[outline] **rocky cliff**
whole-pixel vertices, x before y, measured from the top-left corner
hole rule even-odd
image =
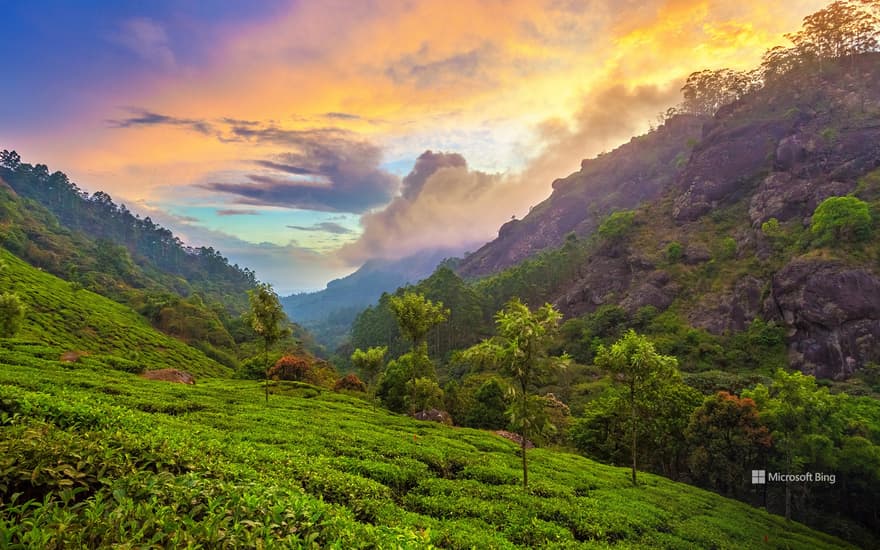
[[[756,318],[774,321],[785,328],[791,366],[821,377],[843,379],[870,362],[880,362],[880,181],[880,54],[871,54],[791,76],[787,81],[766,87],[720,109],[712,119],[677,117],[656,131],[584,164],[580,171],[554,183],[554,193],[522,220],[503,225],[498,238],[465,260],[459,271],[465,275],[480,275],[514,263],[545,247],[557,246],[569,230],[588,235],[609,210],[639,206],[627,235],[610,242],[596,241],[574,275],[553,291],[551,299],[568,317],[589,313],[609,303],[633,313],[649,305],[661,312],[671,308],[694,327],[718,334],[742,331]],[[811,216],[823,199],[851,194],[871,204],[875,237],[867,243],[839,242],[819,244],[810,233]],[[674,243],[680,254],[668,252]]]

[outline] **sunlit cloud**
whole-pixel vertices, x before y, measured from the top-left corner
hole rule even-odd
[[[257,7],[217,14],[209,21],[186,18],[145,3],[133,14],[124,9],[103,28],[95,29],[93,51],[126,52],[126,58],[91,56],[93,64],[106,63],[106,74],[125,76],[90,87],[86,77],[69,97],[62,85],[51,95],[78,107],[49,125],[13,132],[0,123],[2,146],[19,148],[26,158],[64,170],[85,189],[109,191],[118,202],[166,209],[175,205],[210,206],[199,212],[201,226],[247,228],[247,242],[284,247],[278,228],[291,232],[327,265],[353,267],[372,255],[395,256],[434,244],[462,249],[495,237],[499,225],[548,196],[551,181],[577,170],[582,159],[612,148],[647,129],[657,113],[677,102],[677,91],[687,74],[703,68],[748,68],[758,63],[762,54],[826,1],[800,0],[782,3],[709,0],[484,0],[454,4],[439,0],[392,3],[330,1],[281,4],[261,15]],[[278,210],[297,215],[308,210],[353,216],[339,226],[352,232],[319,230],[327,218],[278,222]],[[15,95],[16,109],[38,114],[54,107],[34,94],[31,103]],[[296,286],[299,270],[273,270]],[[422,152],[446,151],[432,160],[444,166],[431,167]],[[170,221],[173,230],[192,233],[181,221]],[[274,215],[243,214],[272,210]],[[29,65],[43,66],[37,57]]]

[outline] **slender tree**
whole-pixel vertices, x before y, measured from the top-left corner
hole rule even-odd
[[[526,443],[529,437],[534,437],[553,429],[544,410],[544,401],[532,392],[532,388],[549,373],[566,367],[569,359],[567,355],[551,356],[548,350],[557,331],[561,315],[552,305],[546,304],[534,312],[515,297],[496,316],[497,337],[487,340],[468,350],[467,354],[470,358],[484,361],[489,357],[512,381],[512,403],[507,412],[512,426],[519,434],[520,438],[523,479],[523,487],[528,488],[528,467],[526,451]]]
[[[626,386],[628,393],[630,415],[632,483],[637,486],[637,462],[639,425],[645,415],[643,409],[639,404],[643,401],[651,401],[645,397],[655,391],[663,380],[675,376],[677,361],[674,357],[661,355],[656,352],[652,343],[631,329],[618,341],[609,347],[601,346],[595,360],[595,364],[611,372]]]
[[[264,343],[265,385],[266,404],[269,398],[269,348],[283,337],[289,334],[289,329],[283,326],[286,317],[281,306],[279,298],[269,283],[260,283],[253,290],[248,291],[250,306],[249,316],[252,328]]]

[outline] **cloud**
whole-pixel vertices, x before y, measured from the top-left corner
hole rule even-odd
[[[449,85],[466,81],[482,80],[482,86],[492,85],[493,78],[488,77],[491,73],[490,69],[496,60],[496,52],[494,47],[488,43],[466,51],[459,52],[431,61],[425,61],[432,55],[426,43],[419,51],[412,54],[408,54],[394,61],[385,71],[387,76],[397,84],[411,84],[418,88],[425,88]]]
[[[216,215],[221,216],[228,216],[249,215],[253,216],[260,215],[260,212],[254,210],[234,209],[222,209],[216,211]]]
[[[463,156],[457,153],[435,153],[429,150],[423,153],[418,157],[412,170],[402,181],[401,190],[403,198],[407,199],[411,199],[418,195],[428,178],[442,168],[447,167],[467,167],[467,162]]]
[[[272,206],[333,212],[362,213],[388,202],[397,191],[400,183],[398,177],[381,168],[382,152],[380,147],[363,139],[353,132],[338,128],[321,128],[301,130],[282,129],[274,124],[223,117],[211,120],[166,115],[139,108],[128,108],[133,116],[108,121],[113,128],[130,128],[142,126],[173,126],[212,136],[222,142],[248,142],[282,147],[288,150],[271,158],[250,161],[264,171],[240,174],[238,181],[214,181],[197,185],[203,189],[235,195],[239,204]]]
[[[346,234],[352,234],[354,231],[337,223],[329,221],[325,221],[311,226],[303,226],[287,225],[286,227],[300,231],[317,232],[322,232],[339,235]]]
[[[557,120],[544,121],[539,128],[541,152],[531,159],[521,172],[509,174],[491,174],[469,168],[462,154],[427,152],[420,156],[411,172],[403,179],[402,193],[383,210],[363,215],[361,221],[364,231],[357,241],[344,245],[340,250],[340,258],[353,263],[376,257],[398,258],[426,249],[442,247],[456,249],[461,252],[482,244],[496,235],[499,227],[513,216],[524,214],[529,206],[535,205],[549,194],[552,180],[574,172],[583,158],[589,157],[620,143],[639,131],[644,124],[675,101],[680,83],[676,82],[663,87],[643,86],[630,89],[621,85],[612,85],[585,98],[579,111],[569,125]]]
[[[115,42],[125,47],[147,62],[162,68],[169,69],[176,66],[176,59],[171,47],[167,34],[163,26],[152,19],[144,17],[135,17],[123,21],[119,30],[110,38]]]
[[[363,118],[358,115],[340,112],[328,112],[323,114],[323,117],[330,119],[345,120],[359,120]]]
[[[131,128],[141,126],[145,126],[166,125],[186,128],[204,135],[214,135],[216,131],[212,124],[204,120],[175,117],[156,113],[144,109],[131,107],[124,109],[133,116],[120,119],[113,119],[107,120],[108,125],[114,128]]]
[[[201,188],[236,195],[239,203],[333,212],[362,213],[388,202],[398,189],[399,181],[396,176],[380,168],[382,153],[378,146],[364,141],[338,137],[338,133],[329,134],[306,132],[285,132],[284,143],[297,149],[276,155],[275,159],[256,161],[257,166],[269,169],[269,172],[245,174],[245,181],[229,182],[212,182],[201,184]]]

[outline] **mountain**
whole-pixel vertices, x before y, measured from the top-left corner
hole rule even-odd
[[[581,237],[590,234],[604,217],[613,211],[633,208],[646,201],[657,198],[682,170],[693,146],[698,141],[705,117],[685,114],[672,117],[656,130],[638,137],[610,152],[582,162],[580,171],[553,182],[551,196],[531,209],[523,219],[507,222],[499,230],[498,237],[465,258],[456,269],[463,277],[470,278],[488,275],[514,265],[544,249],[560,246],[566,235],[573,232]]]
[[[683,169],[658,199],[639,208],[626,232],[596,248],[571,278],[548,296],[569,315],[587,314],[606,304],[617,304],[631,314],[646,306],[678,312],[692,326],[716,334],[744,331],[755,318],[776,322],[785,329],[789,366],[820,377],[845,379],[872,362],[880,362],[880,247],[876,238],[863,239],[845,230],[847,213],[835,212],[838,229],[824,237],[816,227],[817,207],[831,197],[845,197],[865,210],[865,235],[878,230],[880,200],[880,54],[867,54],[823,68],[794,71],[784,81],[772,82],[721,109],[705,126]]]
[[[335,349],[349,332],[352,322],[360,311],[376,302],[383,293],[392,291],[401,286],[416,282],[430,275],[444,259],[452,257],[458,251],[445,249],[433,249],[395,260],[374,259],[367,262],[355,272],[345,277],[330,281],[325,289],[317,292],[296,294],[281,298],[281,302],[289,317],[309,330],[315,337],[317,341],[331,349]]]

